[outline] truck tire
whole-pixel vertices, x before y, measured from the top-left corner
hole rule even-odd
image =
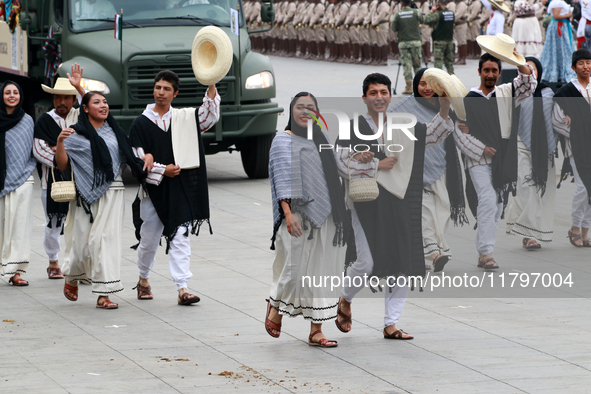
[[[247,138],[241,145],[241,158],[244,170],[250,179],[259,179],[268,178],[269,151],[275,134],[267,135]]]

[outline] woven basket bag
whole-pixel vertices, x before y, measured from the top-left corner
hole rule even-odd
[[[349,157],[347,165],[348,172],[349,178],[349,198],[355,202],[367,202],[375,200],[379,194],[379,190],[378,185],[376,180],[377,172],[377,167],[376,165],[375,173],[373,178],[369,178],[351,179],[350,168],[350,162],[351,158],[358,154],[363,152],[357,152]]]
[[[51,193],[51,198],[56,202],[68,202],[76,200],[76,188],[75,186],[73,168],[72,171],[72,181],[64,181],[56,182],[55,180],[54,169],[52,165],[52,179],[53,181]]]

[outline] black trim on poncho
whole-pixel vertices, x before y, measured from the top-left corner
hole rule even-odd
[[[209,220],[210,220],[207,174],[204,148],[198,121],[197,128],[199,146],[200,168],[181,170],[180,174],[172,178],[164,176],[159,185],[147,184],[145,187],[159,217],[164,226],[163,234],[167,242],[167,253],[169,248],[170,242],[182,225],[192,225],[192,233],[198,235],[200,227],[204,222],[208,222],[210,233],[213,234]],[[155,162],[166,165],[175,163],[172,145],[171,127],[165,132],[153,122],[143,115],[139,115],[133,122],[130,129],[130,138],[132,146],[136,148],[142,148],[146,154],[152,154]],[[134,224],[138,236],[142,221],[134,217]],[[198,116],[197,108],[194,116]],[[183,235],[188,236],[188,232]]]
[[[40,116],[35,125],[34,132],[34,138],[43,140],[51,146],[57,145],[57,139],[62,130],[61,128],[49,114],[45,113]],[[47,225],[48,229],[52,227],[52,220],[55,216],[57,220],[56,226],[61,227],[63,219],[68,215],[69,203],[59,203],[54,201],[51,197],[51,193],[53,182],[50,169],[47,181],[47,191],[46,208],[47,216],[49,220]],[[71,176],[69,170],[62,173],[54,162],[53,169],[56,181],[63,181],[70,180]],[[40,179],[42,175],[41,168],[42,164],[38,163],[37,168]]]
[[[578,173],[588,193],[588,201],[591,205],[591,156],[589,152],[591,148],[591,133],[589,130],[591,123],[591,113],[589,104],[573,84],[570,82],[557,91],[554,97],[554,101],[558,104],[565,114],[571,118],[570,137],[572,153]],[[569,161],[565,157],[565,162]]]

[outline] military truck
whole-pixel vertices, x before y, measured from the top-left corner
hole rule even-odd
[[[87,90],[98,90],[107,94],[111,112],[126,132],[133,119],[142,113],[146,105],[153,102],[153,79],[158,70],[169,69],[175,71],[181,79],[180,92],[173,104],[178,107],[199,106],[207,88],[196,80],[191,67],[191,50],[193,39],[201,27],[211,25],[218,26],[228,34],[233,46],[233,62],[229,72],[217,85],[221,100],[221,118],[215,127],[203,134],[206,154],[236,150],[240,151],[244,169],[249,178],[263,178],[268,176],[269,147],[276,131],[277,115],[284,110],[272,101],[276,93],[273,69],[270,60],[265,56],[251,51],[249,35],[244,22],[242,0],[23,0],[19,25],[12,35],[6,22],[0,22],[0,76],[2,80],[12,79],[24,86],[28,109],[34,108],[39,115],[51,107],[51,100],[40,88],[41,83],[53,85],[53,78],[47,78],[51,68],[51,47],[62,58],[55,75],[64,77],[75,61],[84,67],[83,84]],[[240,43],[231,30],[231,9],[239,9]],[[261,19],[272,22],[274,17],[272,0],[264,0]],[[114,18],[122,12],[122,40],[115,39]]]

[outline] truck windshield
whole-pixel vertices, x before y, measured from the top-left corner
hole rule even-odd
[[[241,0],[106,0],[69,0],[70,20],[70,28],[75,32],[103,30],[113,29],[114,16],[123,10],[123,28],[134,27],[169,26],[203,26],[210,25],[231,27],[230,9],[236,9],[240,4],[240,27],[244,26]]]

